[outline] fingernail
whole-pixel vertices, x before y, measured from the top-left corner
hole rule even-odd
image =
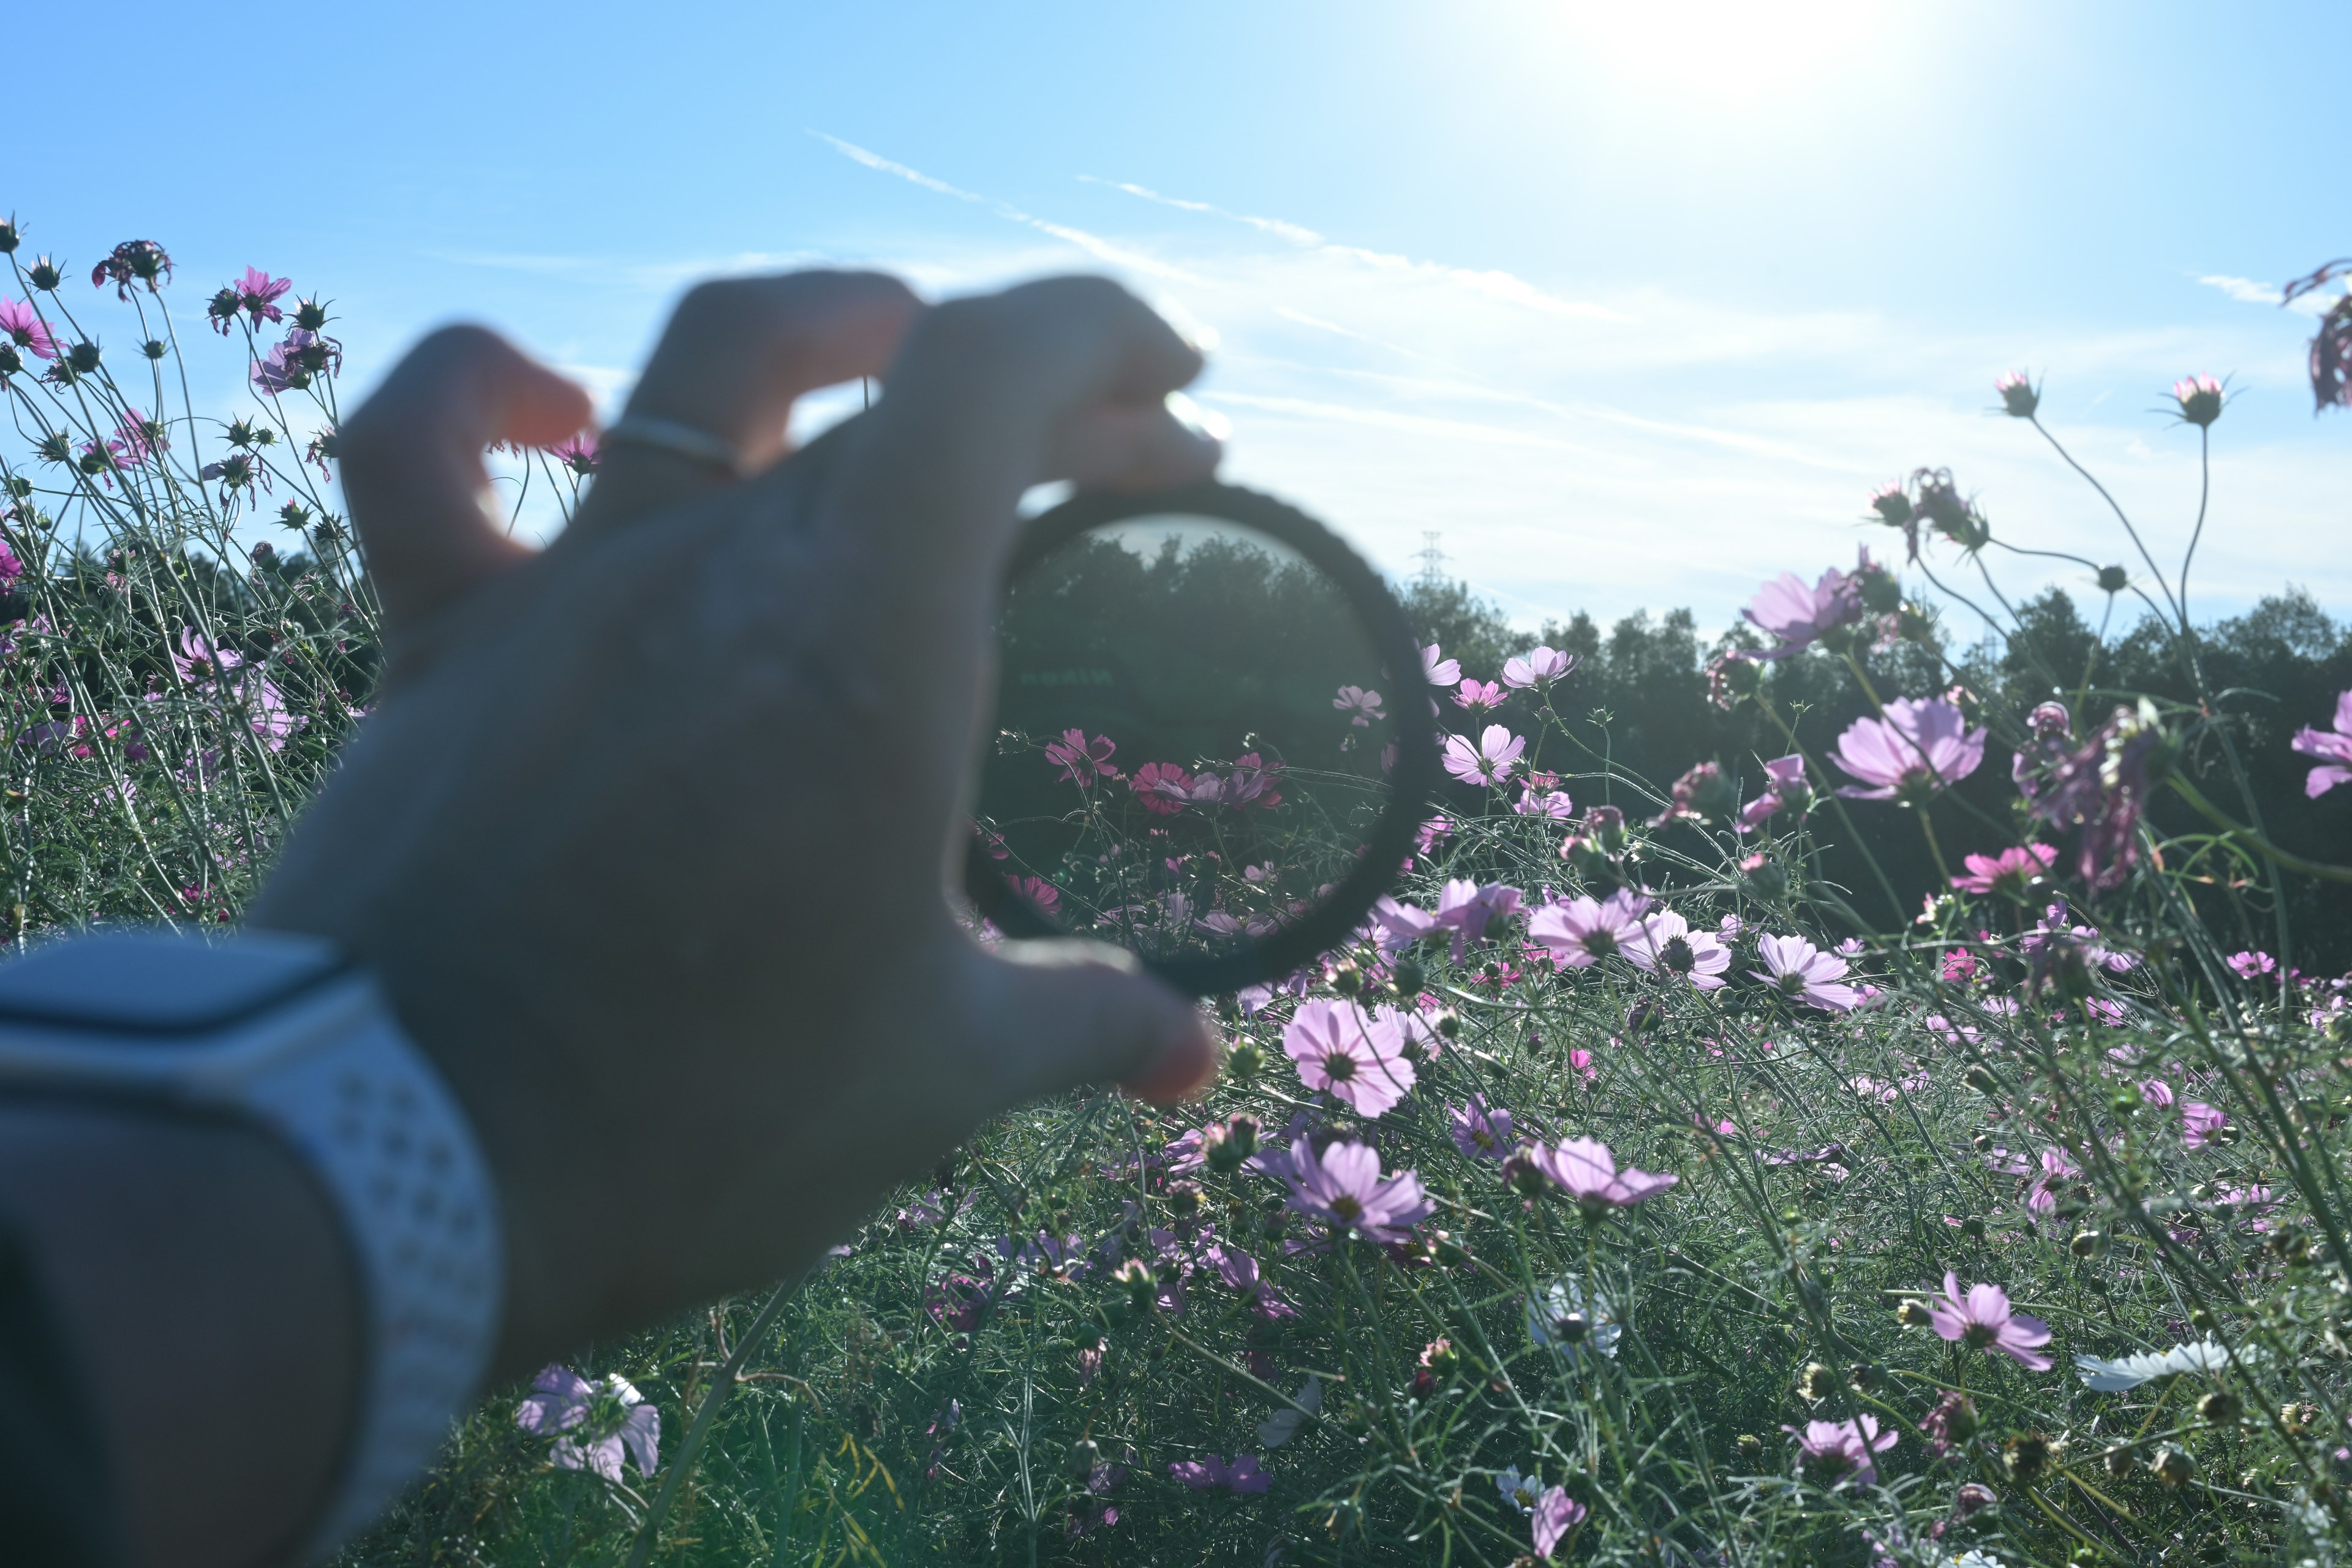
[[[1223,445],[1231,437],[1232,422],[1220,413],[1202,407],[1181,391],[1166,394],[1165,404],[1172,417],[1189,432],[1206,441]]]

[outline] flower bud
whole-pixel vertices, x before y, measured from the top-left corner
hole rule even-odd
[[[1399,994],[1407,996],[1417,995],[1426,984],[1426,972],[1420,961],[1410,954],[1399,958],[1392,970],[1392,983]]]
[[[2208,1394],[2200,1400],[2197,1408],[2200,1417],[2210,1426],[2234,1426],[2243,1417],[2243,1404],[2239,1395],[2225,1389]]]
[[[168,345],[160,339],[149,339],[141,345],[141,353],[150,361],[161,361],[169,353]]]
[[[1996,379],[1995,387],[2002,399],[2005,412],[2014,417],[2030,418],[2037,412],[2039,398],[2038,391],[2022,372],[2010,372]]]
[[[1848,1385],[1859,1394],[1869,1394],[1883,1386],[1885,1381],[1884,1373],[1877,1366],[1867,1363],[1857,1363],[1848,1368]]]
[[[1987,1228],[1984,1220],[1978,1216],[1969,1216],[1963,1219],[1959,1228],[1964,1236],[1972,1240],[1980,1241],[1984,1239]]]
[[[2088,1229],[2076,1233],[2070,1241],[2069,1251],[2077,1259],[2088,1260],[2105,1256],[2109,1247],[2109,1239],[2105,1234],[2098,1230]]]
[[[1860,594],[1864,605],[1874,614],[1882,616],[1895,612],[1902,603],[1901,585],[1895,574],[1873,564],[1859,573]]]
[[[1235,1042],[1227,1052],[1224,1064],[1226,1074],[1238,1082],[1246,1082],[1255,1078],[1265,1067],[1266,1059],[1265,1051],[1255,1040],[1244,1038]]]
[[[1917,1298],[1906,1298],[1896,1306],[1895,1313],[1898,1322],[1907,1327],[1927,1327],[1933,1322],[1932,1314],[1927,1301]]]
[[[2109,595],[2118,594],[2128,586],[2129,579],[2125,568],[2120,565],[2108,565],[2099,569],[2096,579],[2096,585],[2103,592]]]
[[[1082,1480],[1089,1479],[1101,1461],[1100,1447],[1091,1439],[1081,1439],[1073,1446],[1070,1455],[1068,1468],[1073,1477]]]
[[[1980,1419],[1972,1400],[1964,1395],[1948,1395],[1939,1407],[1943,1417],[1945,1434],[1953,1443],[1965,1443],[1973,1437],[1980,1428]]]
[[[1999,1087],[1998,1079],[1990,1069],[1981,1064],[1972,1064],[1962,1075],[1963,1081],[1970,1087],[1983,1093],[1990,1094],[1996,1092]]]
[[[1531,1151],[1524,1146],[1505,1160],[1502,1168],[1503,1178],[1510,1187],[1528,1198],[1538,1198],[1552,1189],[1549,1179],[1533,1159]]]
[[[76,372],[86,374],[95,372],[101,363],[101,351],[96,343],[88,342],[80,342],[69,346],[65,358]]]
[[[1835,1390],[1835,1375],[1830,1366],[1818,1363],[1808,1363],[1801,1373],[1797,1384],[1797,1393],[1809,1403],[1818,1403],[1826,1398]]]
[[[21,357],[14,345],[4,342],[0,342],[0,377],[19,373],[24,366]]]
[[[1148,1312],[1155,1306],[1158,1290],[1157,1282],[1150,1268],[1139,1258],[1129,1258],[1112,1273],[1112,1281],[1123,1290],[1129,1306],[1139,1312]]]
[[[2176,1489],[2186,1483],[2194,1474],[2195,1462],[2191,1456],[2178,1447],[2167,1444],[2159,1447],[2148,1461],[2148,1467],[2159,1482],[2168,1488]]]
[[[1199,1184],[1187,1180],[1178,1180],[1169,1183],[1164,1195],[1167,1205],[1171,1212],[1180,1217],[1189,1217],[1198,1213],[1202,1205],[1202,1191]]]
[[[2105,1450],[2102,1456],[2102,1465],[2110,1476],[2120,1479],[2129,1474],[2135,1463],[2133,1450],[2127,1446],[2116,1446]]]
[[[1879,519],[1889,527],[1902,527],[1913,521],[1914,510],[1911,501],[1899,483],[1890,483],[1873,493],[1869,502]]]
[[[2210,375],[2185,377],[2174,384],[2172,390],[2179,405],[2179,417],[2185,422],[2202,427],[2208,427],[2217,420],[2222,411],[2224,395],[2221,384]]]
[[[301,330],[313,332],[321,331],[329,320],[324,304],[311,298],[299,300],[294,314],[294,324]]]
[[[2039,1431],[2013,1435],[2002,1446],[2003,1464],[2011,1479],[2029,1485],[2044,1474],[2058,1454],[2059,1443]]]
[[[50,257],[43,255],[28,268],[27,279],[33,288],[47,291],[55,291],[62,281],[62,272]]]
[[[1363,982],[1361,971],[1353,960],[1343,958],[1333,965],[1328,977],[1330,985],[1343,995],[1354,995],[1361,990]]]
[[[2306,1403],[2291,1403],[2282,1407],[2279,1413],[2281,1424],[2289,1436],[2299,1438],[2306,1436],[2316,1427],[2322,1417],[2322,1413],[2318,1406]]]
[[[14,222],[13,216],[8,219],[0,222],[0,255],[12,254],[17,249],[21,242],[20,231]]]
[[[1437,1014],[1432,1025],[1439,1035],[1449,1041],[1457,1039],[1461,1031],[1461,1024],[1458,1015],[1451,1009],[1446,1009]]]

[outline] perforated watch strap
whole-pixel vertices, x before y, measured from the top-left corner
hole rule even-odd
[[[305,1560],[323,1558],[371,1522],[427,1467],[480,1384],[499,1333],[503,1277],[502,1237],[491,1175],[460,1106],[416,1047],[405,1037],[371,980],[354,973],[297,1005],[303,1016],[285,1020],[310,1038],[247,1077],[232,1100],[299,1152],[338,1208],[366,1301],[367,1356],[359,1412],[339,1486],[306,1543]]]

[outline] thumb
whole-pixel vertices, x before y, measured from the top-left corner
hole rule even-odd
[[[1104,944],[1061,940],[1009,942],[984,962],[993,1004],[977,1014],[993,1022],[982,1042],[1021,1100],[1050,1095],[1081,1084],[1114,1082],[1140,1098],[1164,1103],[1199,1092],[1214,1079],[1217,1058],[1213,1034],[1195,1003],[1144,972],[1130,953]]]

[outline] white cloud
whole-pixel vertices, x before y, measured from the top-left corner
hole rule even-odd
[[[2219,289],[2233,300],[2275,307],[2281,304],[2284,290],[2277,286],[2230,275],[2210,275],[2198,278],[2198,283]],[[2344,289],[2307,292],[2286,305],[2287,309],[2297,313],[2315,316],[2324,315],[2335,307],[2352,285]]]

